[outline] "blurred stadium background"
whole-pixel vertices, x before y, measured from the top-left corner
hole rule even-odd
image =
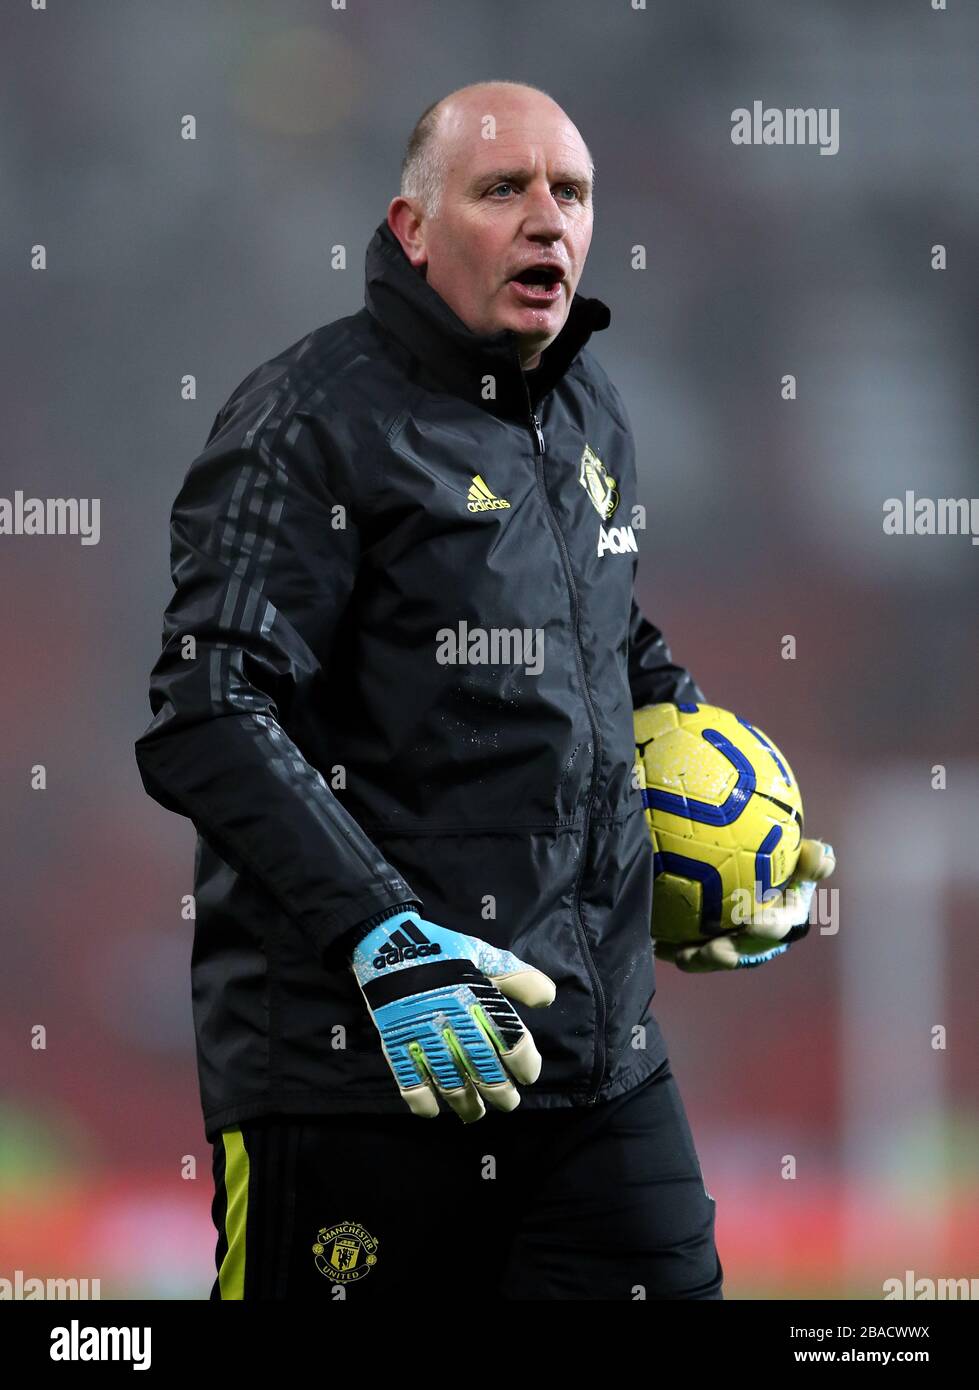
[[[180,919],[180,897],[191,890],[194,829],[145,797],[130,748],[150,718],[146,690],[168,594],[168,507],[219,406],[249,370],[317,325],[361,307],[364,248],[396,190],[401,152],[412,123],[428,102],[469,81],[506,77],[545,87],[578,124],[597,162],[596,232],[581,288],[611,305],[613,325],[592,344],[625,396],[638,440],[646,523],[638,598],[711,699],[752,719],[785,749],[803,783],[809,831],[836,845],[839,925],[762,971],[690,979],[662,964],[656,1001],[717,1214],[727,1298],[880,1298],[884,1278],[979,1276],[977,966],[979,752],[976,551],[965,536],[884,536],[885,497],[976,495],[976,6],[933,12],[927,0],[687,0],[634,10],[628,0],[350,0],[344,11],[318,0],[173,0],[165,6],[92,1],[6,15],[0,134],[6,203],[2,265],[6,308],[4,493],[102,498],[102,539],[2,537],[5,969],[0,974],[0,1274],[101,1278],[103,1297],[205,1298],[213,1276],[210,1159],[199,1115],[189,991],[190,923]],[[763,104],[840,108],[840,151],[731,145],[731,110]],[[779,398],[784,372],[798,375],[799,401]],[[45,274],[28,269],[34,244],[49,248]],[[33,764],[47,766],[47,793],[29,790]],[[932,244],[948,245],[948,270],[930,269]],[[197,375],[197,400],[180,400],[183,374]],[[197,141],[178,138],[184,114],[197,117]],[[634,244],[647,246],[648,270],[629,268]],[[932,766],[947,766],[948,790],[931,790]],[[347,247],[347,270],[330,269],[332,245]],[[797,659],[780,659],[782,635],[797,637]],[[30,1047],[35,1025],[47,1027],[47,1050]],[[785,1154],[797,1157],[796,1180],[780,1177]],[[947,1028],[947,1050],[932,1049],[934,1026]]]

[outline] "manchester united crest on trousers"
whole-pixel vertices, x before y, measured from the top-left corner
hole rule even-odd
[[[377,1242],[359,1222],[343,1222],[328,1228],[321,1228],[312,1249],[317,1267],[321,1273],[334,1282],[346,1284],[361,1278],[368,1273],[377,1261]]]

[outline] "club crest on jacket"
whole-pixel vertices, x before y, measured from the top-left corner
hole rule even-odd
[[[586,491],[601,518],[606,521],[612,516],[618,504],[619,496],[615,481],[608,473],[602,461],[586,442],[580,461],[579,481]]]

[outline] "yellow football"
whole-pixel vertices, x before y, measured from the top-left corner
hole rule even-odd
[[[654,852],[654,880],[651,933],[656,938],[678,944],[695,944],[726,932],[743,930],[746,890],[759,905],[783,888],[797,867],[803,833],[803,809],[800,789],[786,758],[768,736],[741,716],[707,704],[663,703],[634,711],[638,774]],[[737,920],[732,919],[732,910],[741,907]]]

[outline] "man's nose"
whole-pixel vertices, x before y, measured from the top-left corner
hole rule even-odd
[[[535,183],[529,186],[524,228],[528,235],[547,237],[556,240],[564,234],[565,224],[562,210],[555,199],[551,187],[545,183]]]

